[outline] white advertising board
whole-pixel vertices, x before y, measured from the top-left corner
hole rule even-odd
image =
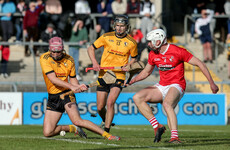
[[[3,92],[1,93],[0,94],[0,125],[21,125],[22,123],[22,93],[20,92]]]

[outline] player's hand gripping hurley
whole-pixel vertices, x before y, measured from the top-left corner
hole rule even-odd
[[[116,76],[113,71],[109,70],[104,74],[105,75],[101,78],[100,78],[96,81],[87,85],[85,85],[89,88],[99,85],[101,85],[112,84],[116,82]],[[63,101],[65,99],[63,98],[67,95],[69,95],[75,93],[72,91],[68,91],[68,92],[61,94],[60,97]]]

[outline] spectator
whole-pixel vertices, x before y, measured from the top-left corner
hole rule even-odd
[[[45,13],[45,9],[43,9],[39,15],[38,23],[39,31],[40,32],[44,31],[46,29],[47,25],[50,21],[48,21],[46,11]],[[45,7],[45,3],[42,2],[44,1],[42,0],[36,0],[36,5],[40,4],[39,3],[43,3],[44,4]]]
[[[9,0],[1,0],[0,2],[1,12],[6,14],[6,15],[1,17],[1,27],[3,35],[2,34],[2,39],[4,42],[8,42],[8,41],[11,37],[13,33],[13,27],[12,18],[12,14],[15,13],[16,9],[15,4]],[[2,55],[1,66],[1,75],[5,78],[7,78],[9,76],[7,72],[8,63],[10,52],[9,46],[7,45],[3,45],[5,46],[1,46]]]
[[[211,47],[212,37],[209,25],[213,17],[214,13],[214,11],[209,9],[203,9],[201,12],[202,17],[197,19],[196,23],[195,24],[195,29],[200,38],[201,44],[202,42],[203,50],[204,61],[205,63],[209,61],[210,61],[211,64],[213,62],[212,57],[212,49]]]
[[[109,1],[104,0],[100,0],[100,1],[97,5],[97,9],[98,13],[101,13],[103,17],[99,17],[98,19],[98,23],[102,26],[102,30],[103,28],[105,32],[109,32],[110,30],[110,28],[111,18],[106,15],[112,14],[112,11],[111,4],[113,0],[107,0]]]
[[[1,17],[1,25],[3,36],[2,34],[3,41],[8,41],[11,37],[13,34],[13,27],[12,18],[12,14],[16,12],[16,7],[14,3],[9,0],[2,0],[0,1],[1,7],[1,13],[7,14],[6,15]]]
[[[53,37],[62,37],[60,33],[59,32],[55,30],[55,26],[51,23],[50,22],[47,26],[46,30],[44,30],[41,34],[41,39],[44,43],[45,42],[49,43],[49,40]],[[43,49],[46,53],[49,49],[48,48],[48,46],[43,46]]]
[[[100,24],[97,24],[94,29],[91,29],[90,32],[89,37],[90,43],[92,43],[98,39],[101,35],[105,33],[106,32],[102,29]],[[100,62],[102,54],[104,50],[104,47],[102,47],[98,48],[95,52],[95,57],[98,63],[99,62]],[[94,75],[93,77],[95,80],[98,76],[97,71],[94,71]]]
[[[77,0],[75,4],[75,14],[88,14],[88,16],[91,12],[91,9],[87,0]]]
[[[230,80],[230,38],[228,39],[227,39],[226,43],[228,51],[227,57],[228,63],[228,77]]]
[[[55,25],[55,27],[59,28],[58,27],[59,23],[62,12],[62,6],[60,1],[58,0],[47,0],[45,4],[45,10],[47,17],[47,18],[50,24],[51,23]]]
[[[220,34],[219,39],[222,43],[225,43],[226,37],[226,30],[227,26],[226,21],[227,23],[227,18],[216,18],[216,25],[215,32],[219,33]],[[215,16],[224,15],[225,15],[224,4],[225,4],[225,0],[218,0],[218,3],[216,0],[215,4],[216,2]]]
[[[112,9],[114,15],[117,15],[126,14],[127,10],[127,0],[114,0],[111,5]]]
[[[230,0],[226,0],[225,4],[224,5],[224,9],[227,16],[228,14],[229,17],[227,21],[228,32],[227,36],[227,40],[229,40],[230,39]]]
[[[8,62],[10,54],[10,51],[9,46],[2,46],[1,44],[0,49],[2,52],[1,67],[1,76],[5,78],[9,78],[7,77],[9,76],[7,72]]]
[[[76,19],[79,20],[83,20],[85,23],[85,27],[86,25],[88,32],[91,24],[91,19],[89,15],[90,15],[91,11],[91,9],[87,0],[80,0],[76,1],[75,5],[75,9]]]
[[[127,14],[139,14],[140,10],[140,4],[139,0],[129,0],[127,6]]]
[[[127,14],[139,14],[140,12],[140,4],[139,0],[129,0],[127,6]],[[136,24],[137,20],[136,18],[130,18],[129,23],[130,21],[131,29],[136,28],[137,28],[137,22]]]
[[[152,19],[152,17],[155,13],[155,7],[154,3],[153,3],[149,0],[145,0],[140,3],[140,15],[142,15],[143,16],[141,20],[141,23],[140,28],[144,37],[143,39],[142,37],[142,43],[146,43],[146,34],[152,30],[154,25]]]
[[[200,14],[202,9],[206,8],[205,7],[205,1],[196,0],[194,1],[188,1],[189,5],[191,8],[190,12],[188,13],[195,14]],[[192,22],[190,29],[191,37],[190,41],[193,42],[195,41],[194,35],[195,33],[195,22]],[[194,21],[198,20],[197,19],[197,17],[193,17]]]
[[[132,28],[131,35],[134,39],[135,39],[137,43],[138,53],[137,60],[139,61],[141,57],[142,50],[144,49],[145,45],[142,44],[141,41],[143,37],[143,35],[140,29],[138,29],[134,28],[133,30]]]
[[[44,8],[43,4],[42,6],[42,1],[39,1],[41,2],[37,4],[37,6],[35,2],[30,2],[29,5],[29,10],[27,10],[25,16],[23,20],[23,33],[26,38],[26,41],[30,41],[32,39],[34,41],[38,41],[39,37],[39,33],[38,22],[39,15]],[[30,51],[28,50],[28,46],[26,46],[25,49],[25,56],[30,56]],[[33,48],[35,56],[39,56],[39,54],[37,52],[37,48],[35,45]]]
[[[16,42],[18,42],[22,41],[22,37],[23,25],[23,18],[25,15],[26,9],[25,0],[19,0],[18,4],[17,5],[16,12],[21,14],[23,17],[17,17],[15,20],[16,36]]]
[[[205,8],[202,9],[207,9],[212,10],[215,14],[216,8],[216,4],[215,0],[207,0],[205,7]],[[214,31],[216,27],[216,18],[212,18],[210,22],[210,26],[209,24],[210,27],[211,35],[213,38],[214,34]]]
[[[69,54],[73,57],[75,62],[76,74],[77,80],[82,80],[82,78],[79,74],[79,49],[87,42],[88,36],[87,30],[85,26],[84,27],[84,22],[81,20],[77,20],[74,24],[73,29],[72,27],[72,32],[71,37],[69,41],[72,42],[77,43],[80,45],[73,46],[69,46]]]

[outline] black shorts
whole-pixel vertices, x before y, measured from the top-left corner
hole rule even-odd
[[[60,97],[60,95],[66,92],[67,92],[69,91],[65,91],[57,94],[48,94],[48,99],[47,108],[45,109],[49,110],[63,113],[65,112],[65,107],[64,109],[65,104],[70,103],[68,102],[72,102],[76,103],[76,101],[75,94],[66,95],[64,98],[64,99],[63,101]]]
[[[124,80],[119,79],[118,78],[114,84],[107,84],[103,86],[99,85],[98,87],[97,85],[97,91],[104,91],[108,93],[109,93],[111,88],[116,87],[120,88],[122,92],[122,87],[124,84]]]
[[[227,58],[228,61],[230,61],[230,53],[229,51]]]

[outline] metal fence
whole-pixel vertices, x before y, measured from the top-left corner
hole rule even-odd
[[[34,80],[30,82],[22,82],[18,83],[14,82],[6,82],[0,81],[0,84],[3,85],[11,85],[12,88],[10,89],[14,92],[18,91],[17,90],[17,86],[20,84],[21,85],[33,85],[33,91],[36,92],[37,90],[37,86],[40,85],[44,85],[44,82],[38,82],[37,79],[37,70],[36,57],[33,50],[33,46],[47,46],[48,44],[49,43],[39,42],[25,42],[25,41],[16,44],[19,44],[24,46],[28,45],[33,58],[34,72],[33,70]],[[181,43],[178,45],[183,45],[186,49],[187,41],[188,20],[193,21],[194,21],[192,16],[188,15],[186,15],[184,21],[184,33],[185,43]],[[195,79],[195,67],[193,67],[193,81],[188,81],[187,83],[191,85],[202,84],[208,84],[208,82],[196,82]],[[230,81],[223,81],[217,82],[216,83],[221,85],[220,93],[221,91],[222,93],[223,85],[226,84],[230,85]],[[99,14],[90,14],[90,16],[94,21],[95,24],[96,17],[100,17],[103,15]],[[166,30],[165,26],[160,23],[159,18],[155,18],[157,19],[152,19],[159,23],[160,27]],[[0,45],[15,45],[16,43],[6,42],[0,42]],[[65,45],[69,46],[72,45],[78,45],[78,43],[65,42]],[[223,15],[219,15],[221,16],[214,16],[218,18],[221,17],[225,18],[229,16]],[[218,45],[215,49],[215,55],[217,55],[219,50],[218,49]],[[143,82],[145,81],[137,83],[138,84],[149,84],[149,82]],[[140,17],[140,15],[128,15],[131,17]],[[16,16],[20,16],[20,14],[15,13],[14,15]],[[218,62],[216,62],[216,68],[218,68]],[[6,15],[1,13],[0,12],[0,16]],[[217,44],[215,45],[221,44],[216,41]],[[112,17],[114,16],[110,15],[108,16]],[[70,17],[74,17],[72,16],[70,14]],[[91,43],[86,43],[89,44]]]

